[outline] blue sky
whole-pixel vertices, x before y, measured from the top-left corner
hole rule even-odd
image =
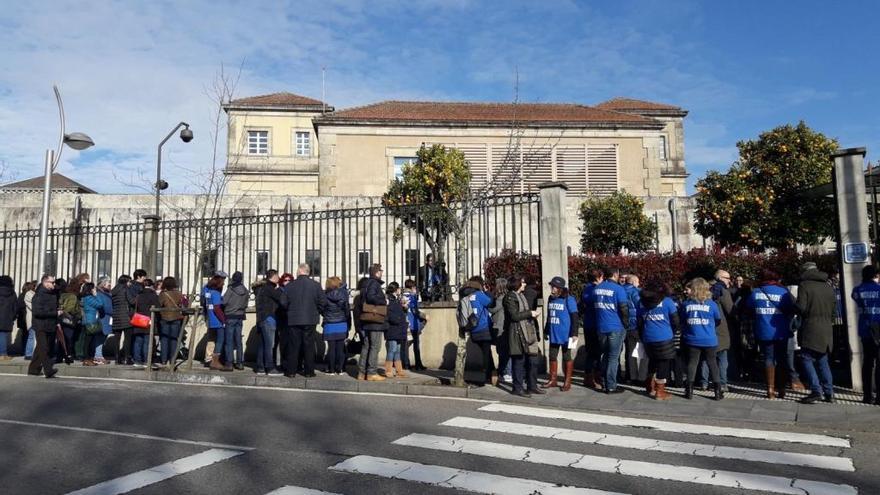
[[[287,91],[321,98],[321,66],[327,67],[326,99],[338,109],[385,99],[512,101],[517,69],[520,101],[596,103],[617,95],[677,104],[691,111],[686,120],[686,160],[692,182],[710,169],[725,169],[736,157],[736,141],[755,137],[760,131],[801,120],[848,146],[868,146],[870,159],[880,143],[880,94],[876,81],[880,75],[880,28],[876,25],[880,4],[868,2],[699,1],[529,2],[425,1],[349,1],[333,2],[133,2],[17,2],[4,6],[0,19],[0,160],[20,179],[41,174],[44,149],[54,145],[58,130],[52,83],[59,84],[65,101],[69,129],[90,133],[98,146],[82,153],[66,150],[59,170],[102,192],[136,192],[155,169],[155,146],[179,120],[191,122],[197,138],[190,144],[169,141],[163,163],[173,193],[194,189],[191,171],[210,166],[213,148],[210,138],[212,103],[205,94],[221,64],[242,70],[237,96]]]

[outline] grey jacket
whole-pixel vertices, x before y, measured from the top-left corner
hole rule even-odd
[[[241,284],[230,285],[223,296],[224,313],[228,319],[237,320],[244,320],[246,311],[250,297],[250,292],[247,287]]]

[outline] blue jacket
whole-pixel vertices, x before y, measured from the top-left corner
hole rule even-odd
[[[112,297],[110,292],[105,292],[99,289],[97,292],[98,296],[101,300],[103,305],[103,310],[104,316],[100,319],[104,335],[108,335],[112,332],[111,319],[113,314]]]
[[[395,296],[389,295],[387,298],[387,328],[385,331],[385,336],[386,340],[403,341],[407,341],[407,321],[405,311],[399,299]]]
[[[747,306],[751,311],[754,318],[753,329],[756,339],[760,341],[784,340],[791,337],[791,318],[795,311],[796,306],[794,298],[788,290],[778,285],[764,285],[753,289],[747,301]]]
[[[419,294],[414,290],[413,292],[405,292],[402,297],[407,298],[408,304],[407,318],[410,331],[414,334],[419,334],[423,329],[423,323],[420,317],[419,304]]]
[[[596,286],[591,295],[589,301],[595,312],[596,316],[596,325],[599,332],[605,334],[617,332],[625,330],[629,322],[629,317],[626,322],[621,320],[619,309],[622,306],[628,310],[629,304],[629,300],[623,287],[614,282],[606,280]]]
[[[342,340],[346,338],[350,326],[351,318],[350,306],[348,300],[348,289],[343,285],[342,287],[326,292],[327,304],[324,311],[322,323],[323,333],[323,340],[327,341],[334,340]]]
[[[477,325],[470,331],[472,339],[479,340],[483,337],[487,339],[491,339],[490,330],[491,325],[488,308],[493,302],[492,298],[483,291],[474,287],[466,286],[460,290],[460,297],[465,297],[469,298],[473,310],[478,319]]]
[[[219,290],[210,289],[206,286],[202,292],[204,300],[205,308],[207,315],[208,328],[215,329],[224,327],[224,323],[219,320],[214,310],[215,306],[219,306],[222,305],[222,296]]]
[[[693,299],[688,299],[682,303],[680,311],[683,329],[682,334],[682,340],[686,345],[696,347],[718,347],[718,340],[715,328],[722,318],[721,313],[716,303],[711,300],[700,302]]]
[[[629,302],[629,330],[635,330],[636,328],[637,311],[640,305],[641,293],[640,289],[630,284],[625,284],[623,287],[627,295]]]
[[[852,298],[855,302],[857,306],[859,316],[858,321],[858,333],[860,338],[872,338],[870,327],[871,323],[880,324],[880,284],[873,281],[867,281],[855,287],[852,292]]]
[[[570,337],[577,337],[578,321],[578,311],[575,299],[571,296],[561,297],[556,297],[550,296],[547,303],[548,315],[545,325],[545,334],[549,335],[550,344],[561,345],[567,345],[568,341]]]
[[[638,313],[638,319],[641,323],[642,331],[641,340],[646,343],[655,343],[673,340],[674,336],[673,321],[677,319],[677,314],[678,308],[675,302],[671,298],[666,297],[657,305],[652,308],[647,308],[640,303]]]
[[[89,294],[82,299],[83,315],[83,324],[88,326],[98,323],[101,316],[100,312],[104,311],[104,304],[98,296]]]
[[[582,318],[582,324],[585,333],[596,331],[596,318],[595,311],[590,301],[596,284],[591,282],[586,284],[582,291],[581,296],[580,303]]]

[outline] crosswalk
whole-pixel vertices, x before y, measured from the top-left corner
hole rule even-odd
[[[551,466],[573,470],[607,474],[627,478],[622,486],[633,486],[632,480],[638,478],[676,482],[688,487],[710,486],[746,493],[772,493],[802,495],[858,495],[858,488],[847,484],[809,479],[818,472],[856,472],[852,459],[843,455],[851,446],[849,439],[826,435],[725,427],[693,423],[663,421],[496,403],[479,408],[477,412],[508,416],[518,422],[476,417],[454,417],[439,424],[450,435],[439,435],[415,432],[393,441],[393,445],[452,455]],[[519,478],[365,454],[352,457],[330,467],[331,471],[398,480],[487,494],[602,494],[615,493],[588,486],[564,486],[545,480]],[[566,427],[568,423],[621,428],[637,432],[650,431],[698,438],[701,442],[673,441],[636,435],[623,435]],[[681,464],[650,462],[632,459],[634,450],[676,454]],[[592,455],[587,452],[592,445],[615,448],[628,453],[625,458]],[[527,445],[527,439],[557,439],[568,447],[554,450]],[[688,457],[722,460],[717,468],[695,467],[687,464]],[[779,466],[804,469],[804,477],[763,474],[763,470],[777,473]],[[502,441],[485,441],[467,437],[472,432],[499,434]],[[730,441],[760,441],[765,448],[750,448],[720,444]],[[534,421],[550,419],[565,423],[558,426],[538,425]],[[763,467],[749,469],[738,461],[747,461]],[[822,454],[796,451],[805,448],[811,450],[823,450]],[[532,469],[522,468],[522,472],[537,473]]]

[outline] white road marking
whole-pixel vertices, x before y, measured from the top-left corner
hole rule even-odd
[[[750,461],[811,467],[843,471],[854,472],[855,468],[851,458],[758,449],[720,446],[705,444],[660,440],[630,436],[615,435],[562,428],[464,417],[457,417],[439,424],[444,426],[489,431],[526,436],[641,450]]]
[[[646,428],[679,433],[721,436],[764,440],[780,442],[799,443],[836,447],[851,448],[851,443],[848,439],[824,435],[725,427],[672,422],[580,412],[538,408],[508,404],[494,403],[482,407],[478,410],[489,412],[496,412],[552,419],[560,419],[579,422],[617,426]]]
[[[207,451],[117,478],[69,493],[68,495],[115,495],[122,494],[148,486],[203,467],[243,454],[243,451],[235,450],[212,449]]]
[[[117,436],[146,440],[159,441],[200,446],[221,449],[228,449],[246,451],[254,450],[254,447],[250,447],[231,445],[209,442],[188,440],[125,432],[121,432],[52,424],[40,423],[6,419],[0,419],[0,424],[8,424],[64,430],[87,433]]]
[[[371,475],[414,482],[490,495],[532,495],[536,494],[547,495],[624,495],[619,493],[569,486],[558,485],[539,481],[495,475],[486,473],[384,458],[368,456],[355,456],[329,468],[336,471]]]
[[[295,486],[284,486],[266,494],[267,495],[340,495],[340,494]]]
[[[592,471],[682,482],[796,495],[813,494],[836,495],[857,495],[859,490],[849,485],[837,484],[756,474],[707,469],[594,456],[566,452],[537,449],[521,446],[423,434],[412,434],[392,442],[393,444],[435,450],[460,453],[562,467],[568,467]]]

